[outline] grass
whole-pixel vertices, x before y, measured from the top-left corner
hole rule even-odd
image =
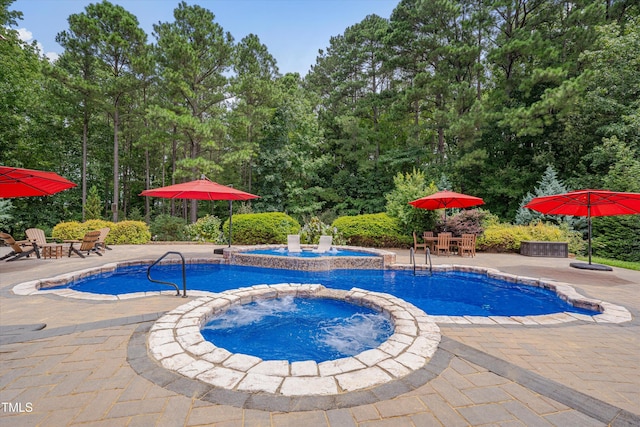
[[[596,263],[600,264],[607,265],[614,267],[623,268],[638,271],[640,271],[640,262],[623,261],[611,259],[596,257],[592,257],[592,263]],[[588,261],[588,257],[582,256],[577,256],[576,259],[583,261]]]

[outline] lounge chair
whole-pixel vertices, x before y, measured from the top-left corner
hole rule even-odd
[[[289,235],[287,236],[288,242],[288,252],[291,253],[298,253],[302,252],[302,250],[300,244],[300,235],[296,234],[297,235]]]
[[[476,234],[462,234],[461,240],[458,246],[458,254],[463,257],[467,252],[471,257],[475,257],[476,238]]]
[[[84,259],[86,257],[81,253],[85,251],[87,256],[92,253],[96,253],[97,255],[102,256],[99,249],[96,245],[100,236],[100,230],[86,232],[82,240],[65,240],[65,243],[70,243],[68,257],[71,257],[72,253],[75,253]],[[79,244],[78,248],[74,247],[74,244]]]
[[[109,227],[105,227],[99,230],[100,234],[100,235],[96,245],[103,253],[105,249],[108,250],[112,250],[111,248],[106,245],[106,238],[109,232],[110,232],[110,228]]]
[[[331,248],[332,242],[332,236],[326,235],[321,235],[320,238],[319,243],[316,249],[313,250],[313,252],[318,253],[324,253],[328,252]]]
[[[17,242],[11,235],[7,233],[0,233],[0,239],[2,239],[6,245],[11,247],[12,251],[3,256],[0,260],[5,260],[6,258],[7,262],[16,260],[25,257],[27,257],[34,253],[36,254],[37,258],[40,258],[40,253],[37,245],[35,242],[23,241]],[[27,248],[28,249],[23,249],[23,245]]]
[[[38,228],[28,228],[25,232],[27,238],[31,243],[35,243],[39,249],[40,253],[43,258],[55,258],[62,257],[63,248],[61,244],[53,242],[52,243],[48,242],[43,230]]]
[[[441,252],[448,256],[450,255],[451,233],[444,232],[438,234],[438,240],[435,246],[436,255],[440,255]]]

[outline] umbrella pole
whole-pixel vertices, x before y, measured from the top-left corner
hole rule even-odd
[[[590,197],[590,192],[587,196],[587,200],[588,232],[588,262],[591,266],[592,260],[592,248],[591,244],[592,228],[591,215],[590,208],[591,210]]]
[[[228,246],[231,247],[232,235],[232,200],[229,200],[229,216],[230,214],[229,223],[229,235]]]

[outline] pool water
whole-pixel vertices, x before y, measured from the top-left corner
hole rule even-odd
[[[334,257],[348,256],[369,257],[379,256],[377,254],[370,253],[359,251],[338,249],[334,248],[326,252],[320,253],[314,252],[311,250],[304,250],[301,252],[290,252],[285,248],[279,248],[275,249],[259,249],[242,252],[240,253],[247,254],[282,256],[293,257],[312,258],[329,256]]]
[[[539,315],[563,312],[570,312],[592,315],[596,312],[575,307],[558,298],[553,292],[541,288],[505,282],[478,274],[457,272],[435,273],[419,272],[415,275],[409,270],[349,270],[305,271],[220,264],[187,264],[187,290],[200,290],[214,292],[261,284],[295,283],[320,284],[328,288],[347,290],[355,287],[378,292],[388,293],[412,303],[430,315],[516,316]],[[146,277],[147,266],[122,267],[112,272],[100,274],[76,281],[70,288],[84,292],[113,295],[147,291],[171,291],[171,287],[149,282]],[[154,266],[153,279],[173,282],[182,288],[182,272],[180,264]]]
[[[265,360],[287,360],[291,362],[310,360],[318,362],[356,355],[361,352],[376,347],[386,340],[393,332],[393,326],[387,317],[370,309],[342,301],[327,299],[285,297],[285,298],[263,300],[233,307],[208,322],[202,329],[202,334],[208,341],[233,353],[249,354]]]

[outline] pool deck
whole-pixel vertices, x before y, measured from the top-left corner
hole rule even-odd
[[[585,296],[627,307],[633,317],[630,322],[614,324],[582,321],[552,325],[439,324],[443,339],[427,367],[432,379],[414,389],[385,391],[375,402],[334,409],[297,411],[293,408],[247,409],[216,399],[215,393],[203,394],[192,382],[168,381],[163,369],[145,355],[144,333],[157,318],[185,303],[185,299],[164,295],[118,301],[79,300],[52,295],[18,296],[10,291],[15,284],[120,261],[157,258],[169,250],[181,252],[187,258],[214,258],[212,245],[116,245],[102,257],[47,259],[25,259],[7,263],[0,260],[0,425],[5,426],[85,426],[211,425],[220,426],[353,426],[370,427],[499,425],[504,426],[601,426],[640,426],[640,272],[614,268],[612,272],[578,270],[569,266],[570,259],[529,257],[512,254],[479,254],[474,258],[432,256],[433,263],[484,266],[513,274],[568,283]],[[408,263],[409,251],[389,249],[397,254],[397,263]],[[39,324],[46,324],[46,328],[36,331]]]

